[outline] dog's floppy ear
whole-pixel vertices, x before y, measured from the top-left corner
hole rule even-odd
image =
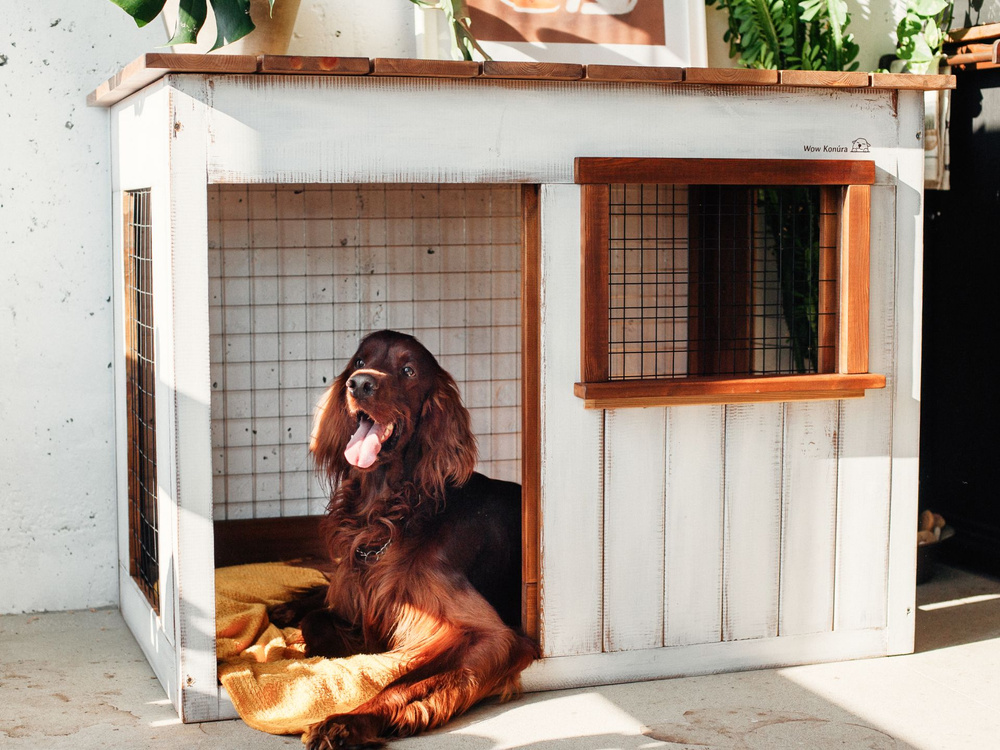
[[[454,379],[442,369],[436,376],[435,386],[425,400],[421,411],[417,439],[420,445],[419,459],[413,473],[415,484],[421,492],[437,499],[443,498],[446,484],[462,485],[471,477],[478,460],[476,439],[471,430],[469,414],[462,403],[460,394]]]
[[[350,467],[344,456],[344,452],[351,435],[354,431],[353,417],[349,414],[345,400],[347,374],[345,371],[327,390],[317,406],[310,443],[310,449],[318,472],[334,486],[346,475]]]

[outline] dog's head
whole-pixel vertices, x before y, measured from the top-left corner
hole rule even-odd
[[[336,484],[353,472],[371,472],[397,467],[406,469],[419,492],[441,498],[447,484],[463,485],[473,471],[477,460],[476,442],[469,425],[469,417],[453,379],[437,362],[427,349],[412,336],[392,331],[379,331],[366,336],[345,369],[328,390],[319,404],[310,447],[319,470]]]

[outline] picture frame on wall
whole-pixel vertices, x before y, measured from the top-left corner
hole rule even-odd
[[[481,46],[494,60],[691,67],[707,66],[704,0],[467,0],[471,28]],[[418,49],[422,57],[429,59],[447,59],[452,56],[448,32],[443,14],[437,11],[417,8]]]

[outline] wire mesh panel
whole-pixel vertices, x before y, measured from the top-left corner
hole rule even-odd
[[[126,325],[125,336],[127,437],[130,573],[154,609],[158,610],[157,466],[156,461],[155,388],[151,228],[150,221],[150,190],[127,192],[125,198],[124,276]]]
[[[209,205],[213,460],[215,513],[218,520],[322,513],[329,496],[313,474],[307,447],[314,407],[368,331],[390,328],[415,335],[454,377],[469,409],[480,452],[479,471],[498,478],[520,480],[520,220],[517,186],[390,185],[223,185],[209,187]]]
[[[835,325],[835,304],[821,302],[834,298],[836,286],[835,265],[829,262],[836,250],[833,232],[820,233],[823,218],[836,217],[821,199],[819,188],[613,184],[609,194],[609,371],[611,379],[667,378],[696,376],[794,374],[827,371],[836,342],[819,334]]]

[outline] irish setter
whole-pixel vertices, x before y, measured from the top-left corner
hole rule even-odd
[[[455,381],[414,337],[391,331],[381,331],[366,336],[350,363],[321,400],[310,445],[317,467],[333,489],[323,529],[333,566],[330,587],[272,613],[272,618],[286,625],[316,604],[326,605],[307,613],[300,621],[308,655],[336,656],[393,651],[402,656],[410,669],[369,701],[347,714],[333,715],[309,729],[303,740],[310,750],[380,746],[384,738],[408,736],[443,723],[487,696],[512,697],[519,689],[519,674],[537,655],[537,646],[520,632],[520,486],[474,473],[478,450]]]

